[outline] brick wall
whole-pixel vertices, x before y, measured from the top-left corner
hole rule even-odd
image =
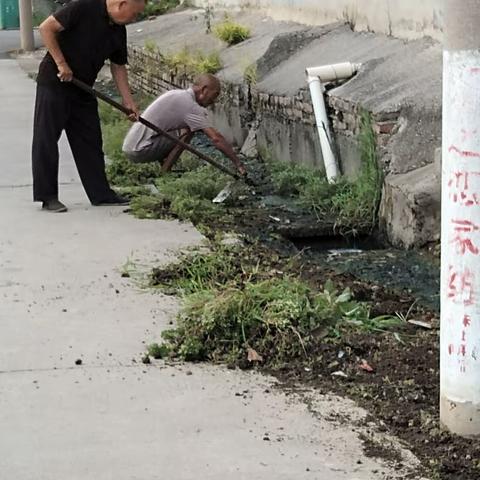
[[[298,136],[304,132],[312,144],[317,136],[313,108],[308,90],[301,90],[296,96],[281,96],[258,91],[247,83],[239,84],[223,82],[222,94],[215,107],[215,111],[234,112],[239,115],[240,121],[236,127],[227,121],[229,128],[242,129],[233,137],[244,139],[253,120],[268,118],[267,126],[272,127],[272,120],[281,126],[282,137],[289,134]],[[129,45],[130,80],[133,88],[154,96],[160,95],[174,85],[181,88],[186,88],[191,84],[192,78],[185,74],[181,69],[172,71],[162,60],[161,54],[148,51],[141,47]],[[329,94],[327,101],[333,129],[339,144],[342,164],[348,163],[348,159],[342,153],[342,140],[354,141],[360,130],[361,106]],[[374,128],[380,149],[384,148],[397,129],[398,114],[387,113],[374,116]],[[278,160],[293,161],[315,165],[313,160],[298,158],[298,138],[294,143],[291,138],[287,147],[280,150]],[[321,152],[318,144],[307,150],[305,154],[321,159]],[[344,170],[354,171],[358,164],[352,168],[344,168]],[[286,158],[289,151],[291,158]],[[292,148],[292,144],[297,146]]]

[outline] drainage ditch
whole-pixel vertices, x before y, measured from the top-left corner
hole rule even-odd
[[[419,304],[438,312],[440,307],[440,269],[438,261],[430,253],[419,251],[406,251],[387,247],[373,237],[368,236],[354,237],[332,236],[321,236],[305,238],[288,237],[290,241],[309,258],[316,263],[331,268],[340,273],[349,273],[362,280],[378,284],[393,290],[406,291],[418,300]]]

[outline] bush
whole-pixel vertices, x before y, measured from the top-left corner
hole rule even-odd
[[[237,44],[249,38],[250,36],[250,29],[246,27],[234,22],[230,19],[226,18],[223,22],[219,24],[214,27],[214,32],[215,36],[224,41],[230,45]]]
[[[166,13],[170,10],[176,7],[180,4],[180,0],[149,0],[146,4],[143,12],[138,16],[138,21],[152,16],[162,15]]]
[[[185,75],[191,76],[203,73],[209,73],[213,74],[219,71],[222,67],[222,62],[218,52],[213,52],[206,54],[200,51],[190,52],[186,47],[182,50],[174,54],[163,55],[163,63],[172,71],[178,72],[182,73],[182,69]]]

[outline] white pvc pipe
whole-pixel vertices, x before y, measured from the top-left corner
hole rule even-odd
[[[330,127],[325,104],[323,83],[349,78],[357,72],[361,64],[344,63],[339,64],[316,67],[306,68],[307,77],[320,141],[326,175],[329,182],[333,183],[339,175],[338,163],[333,150],[333,139],[330,131]]]
[[[306,69],[307,76],[316,76],[320,78],[323,83],[329,82],[337,80],[349,78],[355,74],[360,68],[362,64],[355,64],[348,62],[343,63],[335,64],[316,67],[311,67]]]
[[[332,142],[324,97],[324,88],[319,78],[320,77],[308,76],[308,82],[313,106],[314,110],[317,128],[320,141],[324,165],[327,178],[330,183],[334,182],[338,176],[339,172],[337,162],[334,155],[332,147]]]

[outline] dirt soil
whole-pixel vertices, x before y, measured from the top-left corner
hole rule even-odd
[[[403,329],[397,331],[399,337],[391,333],[366,334],[358,331],[344,331],[341,338],[319,340],[310,354],[310,359],[293,359],[280,369],[268,370],[279,378],[289,388],[295,385],[310,385],[323,392],[331,392],[352,398],[369,412],[372,420],[383,430],[402,438],[422,461],[429,473],[446,480],[469,480],[480,479],[480,441],[468,440],[449,434],[440,428],[438,410],[439,406],[439,321],[437,312],[416,304],[410,312],[409,317],[429,323],[433,329],[424,329],[407,323]],[[402,313],[406,315],[415,298],[411,293],[390,290],[377,283],[367,282],[352,274],[346,274],[318,265],[315,261],[299,258],[297,265],[300,276],[319,288],[330,277],[340,288],[350,287],[356,299],[370,302],[373,315]],[[371,449],[371,453],[387,459],[390,453],[382,450]],[[365,362],[373,371],[369,372],[360,366]]]
[[[251,261],[252,245],[256,254],[255,258],[267,272],[286,272],[287,261],[290,275],[297,275],[319,291],[329,278],[340,290],[349,286],[356,300],[369,302],[372,316],[398,313],[404,316],[431,325],[430,330],[406,323],[390,332],[366,333],[348,328],[342,330],[339,338],[319,338],[308,353],[308,357],[295,357],[282,364],[268,364],[268,354],[262,370],[277,377],[286,392],[310,386],[326,394],[330,392],[351,398],[371,414],[367,421],[374,421],[381,430],[401,438],[423,463],[426,471],[417,473],[428,478],[451,480],[469,480],[480,479],[480,442],[459,438],[440,429],[438,412],[439,390],[439,320],[437,311],[416,300],[415,292],[389,288],[379,282],[364,279],[353,273],[341,272],[297,251],[292,262],[294,248],[289,252],[284,249],[285,239],[278,244],[278,250],[273,243],[245,245],[245,261]],[[368,454],[391,460],[396,453],[366,440],[365,449]],[[236,366],[242,368],[252,368],[247,361]],[[167,281],[160,273],[157,282]]]

